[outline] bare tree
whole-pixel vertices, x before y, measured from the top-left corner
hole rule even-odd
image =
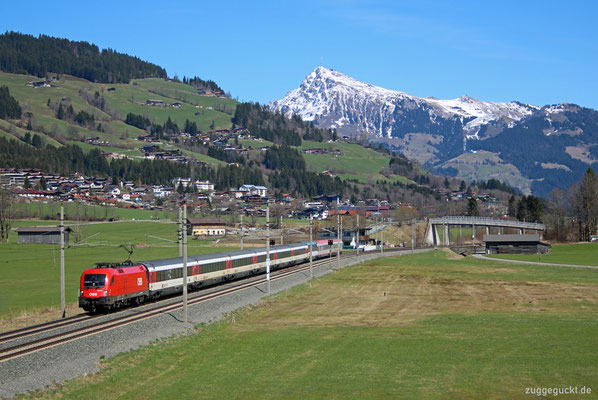
[[[546,206],[547,206],[546,223],[548,229],[547,233],[551,239],[563,242],[568,239],[569,227],[567,224],[568,215],[567,211],[569,200],[566,192],[559,188],[555,188],[550,193],[547,199]]]
[[[15,212],[14,208],[15,198],[14,194],[5,184],[0,184],[0,242],[7,242],[10,229],[12,225],[12,220],[14,217]]]
[[[579,185],[579,189],[576,193],[574,204],[574,208],[576,213],[579,226],[580,240],[583,241],[590,241],[590,236],[596,234],[596,232],[598,221],[598,179],[592,169],[589,167]]]

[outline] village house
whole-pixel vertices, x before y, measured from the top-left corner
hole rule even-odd
[[[155,197],[160,198],[164,198],[170,196],[172,193],[172,188],[167,187],[163,185],[154,185],[152,188],[153,193]]]
[[[226,227],[227,221],[221,218],[188,218],[187,221],[191,226],[193,236],[200,236],[204,235],[211,236],[221,236],[225,235],[226,231]]]
[[[161,100],[156,100],[148,99],[147,101],[146,99],[146,104],[152,106],[164,106],[164,102]]]
[[[242,185],[239,189],[239,191],[244,191],[245,195],[249,195],[251,196],[256,195],[260,197],[267,197],[267,188],[263,186],[248,185],[246,184],[247,185]]]
[[[200,181],[198,180],[194,182],[197,189],[199,192],[212,191],[214,190],[214,184],[209,182],[210,181]]]

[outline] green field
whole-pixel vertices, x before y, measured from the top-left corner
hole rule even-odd
[[[178,256],[178,244],[170,242],[177,239],[176,224],[169,222],[157,221],[153,222],[125,222],[87,223],[78,228],[70,222],[66,224],[78,230],[80,245],[76,244],[77,235],[71,234],[70,246],[65,251],[65,262],[66,300],[76,312],[77,290],[82,271],[98,262],[119,262],[128,259],[128,252],[121,245],[135,245],[132,260],[143,260]],[[16,234],[11,234],[9,244],[0,244],[0,319],[10,319],[25,313],[34,313],[60,306],[60,288],[59,284],[60,258],[59,245],[16,244]],[[233,248],[220,247],[215,250],[212,242],[190,240],[188,254],[200,254],[228,250]],[[14,226],[44,225],[39,221],[18,221]],[[49,221],[45,224],[55,225],[56,221]]]
[[[110,219],[121,220],[142,220],[169,219],[174,221],[178,218],[175,211],[148,210],[142,209],[132,209],[113,207],[88,205],[75,202],[66,202],[62,203],[54,202],[37,202],[33,203],[16,203],[15,208],[16,218],[21,218],[50,219],[55,220],[60,212],[60,205],[64,207],[65,218],[76,222],[90,220],[106,220]],[[20,220],[15,220],[15,226],[19,226]]]
[[[378,260],[347,268],[291,290],[270,297],[259,305],[238,311],[217,324],[198,326],[194,335],[164,340],[102,362],[102,372],[69,382],[54,393],[35,395],[44,398],[101,399],[132,398],[191,399],[284,398],[361,399],[365,398],[446,399],[492,399],[535,398],[524,393],[527,387],[598,387],[598,275],[596,271],[549,267],[516,266],[461,257],[442,251],[433,251],[425,254]]]
[[[508,254],[494,255],[490,255],[490,257],[496,258],[538,262],[560,264],[585,265],[598,266],[598,243],[577,243],[579,244],[556,245],[551,248],[551,253],[544,255],[512,255]]]
[[[329,170],[336,174],[342,179],[356,179],[362,183],[374,182],[378,180],[384,180],[392,182],[398,181],[404,183],[414,183],[403,177],[393,175],[389,179],[379,173],[382,169],[388,167],[390,160],[389,156],[361,146],[356,144],[342,142],[328,143],[324,143],[309,141],[303,141],[301,146],[297,149],[301,150],[311,148],[323,148],[327,150],[341,150],[341,155],[326,154],[322,155],[308,154],[303,154],[309,170],[320,173],[325,170]]]

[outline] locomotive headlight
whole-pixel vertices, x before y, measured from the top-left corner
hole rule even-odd
[[[106,290],[103,292],[104,296],[107,296],[108,292]]]
[[[81,297],[83,295],[84,293],[84,292],[82,289],[80,292]]]

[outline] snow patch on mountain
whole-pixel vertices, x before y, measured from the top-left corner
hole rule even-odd
[[[458,119],[464,122],[463,133],[468,138],[477,139],[481,127],[493,123],[497,123],[507,126],[535,112],[539,107],[514,102],[504,103],[485,102],[466,96],[451,100],[439,100],[431,97],[421,98],[402,92],[383,88],[362,82],[336,71],[322,67],[318,67],[307,76],[297,89],[292,90],[282,99],[269,103],[269,107],[288,116],[295,114],[307,121],[316,121],[323,127],[335,128],[342,132],[353,133],[364,133],[378,137],[391,136],[393,125],[397,116],[397,107],[403,107],[408,110],[421,109],[428,113],[431,122],[435,123],[438,118],[449,119]]]

